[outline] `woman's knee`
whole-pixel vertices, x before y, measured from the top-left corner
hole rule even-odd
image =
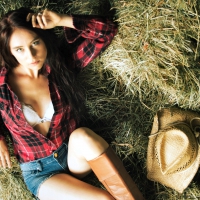
[[[101,137],[95,133],[90,129],[85,127],[81,127],[72,132],[69,139],[69,152],[75,152],[79,155],[82,155],[86,160],[90,160],[98,156],[104,152],[108,147],[109,146],[107,142]]]
[[[72,142],[76,144],[77,145],[79,143],[83,144],[85,142],[91,141],[96,139],[96,133],[95,133],[90,129],[85,127],[81,127],[79,128],[78,128],[71,133],[70,138],[70,142]]]

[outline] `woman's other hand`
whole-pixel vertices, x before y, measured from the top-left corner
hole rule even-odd
[[[7,145],[5,140],[0,140],[0,167],[6,168],[7,167],[11,168],[11,163],[10,156]]]
[[[62,18],[62,14],[57,13],[46,9],[45,10],[38,13],[29,13],[26,20],[29,21],[31,20],[32,22],[32,26],[36,28],[46,29],[50,29],[55,27],[58,26]]]

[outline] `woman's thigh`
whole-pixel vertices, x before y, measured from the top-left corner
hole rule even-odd
[[[75,178],[68,174],[56,174],[44,182],[40,187],[38,196],[40,200],[114,200],[114,198],[106,191],[99,188],[93,186]]]

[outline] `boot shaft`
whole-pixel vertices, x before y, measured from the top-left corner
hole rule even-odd
[[[118,200],[144,200],[143,196],[142,195],[138,188],[124,167],[122,162],[116,154],[112,149],[113,148],[109,147],[108,148],[103,154],[96,158],[88,162],[91,168],[98,178],[99,180],[113,197]]]

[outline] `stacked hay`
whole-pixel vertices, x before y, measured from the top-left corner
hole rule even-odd
[[[101,0],[97,1],[91,0],[80,0],[66,1],[62,0],[50,2],[46,0],[20,1],[16,2],[9,0],[12,9],[17,8],[23,5],[31,7],[36,10],[46,7],[60,12],[86,14],[100,14],[105,15],[110,14],[114,14],[115,20],[119,25],[119,30],[117,35],[106,51],[86,68],[82,72],[79,77],[87,98],[86,104],[88,112],[85,115],[87,125],[105,138],[111,144],[123,161],[127,169],[145,196],[147,200],[159,200],[200,199],[200,173],[198,172],[192,182],[183,194],[179,194],[175,191],[165,187],[158,183],[154,183],[146,179],[146,153],[148,142],[148,138],[151,128],[155,112],[161,107],[169,107],[175,105],[187,109],[199,111],[200,95],[199,72],[199,43],[200,31],[199,15],[200,7],[198,1],[193,0],[187,1],[181,0],[177,1],[159,0],[154,1],[150,0]],[[32,197],[26,189],[21,177],[21,173],[18,165],[15,159],[13,158],[14,167],[10,170],[0,170],[0,199],[4,200],[23,199],[32,199]],[[88,177],[84,180],[102,188],[93,174]],[[1,13],[8,11],[8,1],[2,1],[2,5]]]
[[[139,94],[140,100],[143,101],[149,100],[152,108],[162,100],[164,105],[166,103],[173,104],[177,104],[182,107],[187,108],[198,109],[200,97],[199,92],[199,43],[200,29],[199,17],[196,5],[198,1],[139,1],[113,1],[114,6],[117,10],[117,20],[119,23],[119,32],[113,44],[108,51],[108,53],[103,55],[101,60],[104,65],[104,69],[110,70],[116,79],[122,81],[126,88],[126,93],[134,95]]]

